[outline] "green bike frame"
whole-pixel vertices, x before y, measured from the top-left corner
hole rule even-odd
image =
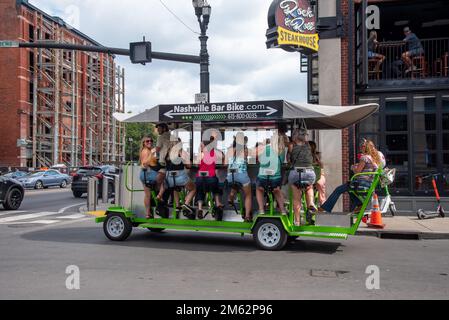
[[[182,230],[213,232],[222,232],[242,234],[252,234],[255,227],[261,220],[272,219],[280,220],[288,236],[297,237],[308,237],[338,239],[345,239],[350,235],[355,235],[374,192],[379,184],[382,173],[382,168],[376,172],[359,174],[354,177],[362,175],[373,175],[373,180],[370,189],[361,197],[363,204],[355,222],[351,227],[324,226],[308,225],[294,226],[293,204],[291,200],[289,216],[275,213],[273,196],[269,197],[270,205],[269,211],[264,214],[259,214],[253,223],[226,221],[204,220],[190,220],[180,219],[174,215],[168,219],[156,218],[152,219],[140,218],[128,208],[115,206],[108,209],[104,215],[96,218],[96,223],[103,223],[109,214],[116,213],[122,214],[131,222],[134,227],[155,229]],[[131,193],[140,192],[144,190],[134,190],[126,185],[126,189]],[[127,181],[128,170],[128,166],[124,169],[125,181]],[[208,200],[212,204],[214,203],[212,194]]]

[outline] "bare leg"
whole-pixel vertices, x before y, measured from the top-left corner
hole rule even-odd
[[[402,56],[402,60],[403,60],[407,67],[407,68],[411,68],[412,67],[412,63],[410,57],[410,53],[408,52],[404,52]]]
[[[245,201],[245,208],[246,218],[250,219],[252,216],[252,198],[251,185],[249,185],[247,186],[242,188],[244,193],[245,198],[244,203]]]
[[[158,199],[161,200],[163,199],[163,195],[165,191],[165,182],[164,184],[165,177],[165,173],[163,172],[159,172],[156,179],[159,190],[159,192],[157,196]]]
[[[292,188],[293,200],[293,204],[295,219],[295,223],[296,225],[300,225],[300,220],[301,204],[302,200],[301,202],[302,193],[300,189],[293,185],[291,188]]]
[[[188,193],[185,199],[185,204],[190,205],[190,204],[194,197],[196,193],[196,187],[194,183],[193,182],[189,182],[186,186],[186,191],[187,189]]]
[[[265,211],[265,204],[264,193],[264,189],[262,188],[257,188],[256,192],[256,196],[257,200],[259,213],[264,213]]]
[[[223,207],[223,205],[221,201],[221,198],[219,194],[215,194],[215,202],[217,207]]]
[[[306,191],[306,201],[308,208],[315,207],[314,198],[314,190],[313,185],[311,186],[309,186]]]
[[[320,205],[324,204],[326,201],[326,181],[325,176],[322,175],[319,181],[317,182],[316,187],[318,191],[319,197],[319,201]]]
[[[286,213],[285,208],[285,198],[284,194],[280,188],[277,188],[273,190],[274,195],[276,199],[280,212],[284,214]]]
[[[149,188],[145,187],[144,188],[144,194],[145,194],[144,198],[144,202],[146,213],[147,218],[149,218],[152,216],[151,211],[151,192]]]

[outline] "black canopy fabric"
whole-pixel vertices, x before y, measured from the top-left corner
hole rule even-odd
[[[379,104],[370,104],[354,106],[331,106],[301,103],[278,100],[278,101],[220,103],[216,105],[230,105],[247,104],[264,106],[265,110],[256,112],[265,113],[263,118],[252,119],[252,121],[260,121],[275,120],[287,120],[292,121],[297,120],[304,121],[308,129],[344,129],[365,119],[379,110]],[[173,115],[170,110],[176,105],[160,105],[134,116],[127,117],[122,114],[114,114],[117,120],[127,123],[149,123],[170,122],[187,123],[195,121],[184,117],[172,118]],[[203,106],[193,104],[187,106],[191,109],[206,110]],[[210,113],[198,111],[194,114],[197,119],[203,115],[210,116]],[[233,122],[237,122],[239,111],[233,111]],[[219,121],[218,117],[215,121],[213,116],[206,122],[225,122],[226,120]],[[245,118],[239,122],[246,122],[251,121]],[[275,108],[277,113],[274,112]]]

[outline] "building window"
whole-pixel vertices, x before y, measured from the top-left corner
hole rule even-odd
[[[358,103],[362,104],[372,102],[381,104],[379,112],[357,125],[357,138],[368,138],[373,140],[386,157],[388,166],[397,169],[397,175],[396,180],[391,189],[393,194],[430,196],[434,194],[431,179],[422,179],[422,177],[433,173],[443,173],[447,177],[440,177],[438,183],[443,195],[449,196],[449,95],[439,94],[428,95],[412,94],[397,96],[382,94],[377,97],[360,97]]]

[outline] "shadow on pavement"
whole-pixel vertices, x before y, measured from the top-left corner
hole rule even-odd
[[[113,247],[148,248],[157,249],[182,250],[208,252],[254,252],[258,250],[251,236],[248,235],[243,237],[233,234],[224,234],[181,232],[165,231],[161,233],[155,233],[143,230],[134,230],[130,237],[125,242],[114,242],[109,240],[105,237],[101,228],[85,227],[78,227],[76,228],[59,228],[34,231],[24,234],[21,237],[26,240],[78,244],[97,245]],[[298,239],[297,241],[288,243],[283,251],[295,253],[303,252],[325,254],[335,254],[343,244],[337,242],[309,240]]]

